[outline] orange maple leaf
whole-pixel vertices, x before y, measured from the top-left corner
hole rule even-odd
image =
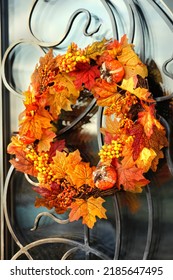
[[[65,152],[56,151],[56,155],[52,158],[53,160],[52,164],[51,165],[52,170],[56,173],[57,180],[58,179],[67,178],[69,171],[67,170],[74,170],[75,167],[81,160],[80,154],[78,150],[77,150],[73,152],[68,154]]]
[[[24,144],[21,140],[19,135],[15,135],[17,136],[12,136],[11,141],[7,148],[7,152],[10,154],[16,154],[16,152],[22,150],[24,146]]]
[[[153,133],[153,128],[155,125],[158,129],[163,130],[164,130],[164,128],[161,124],[155,117],[155,105],[153,104],[149,106],[145,105],[144,107],[145,111],[139,112],[138,115],[138,123],[141,123],[144,127],[145,134],[146,134],[149,139]]]
[[[36,176],[37,174],[37,173],[34,167],[33,163],[34,162],[26,158],[26,153],[22,150],[18,151],[16,151],[16,154],[15,158],[11,159],[10,162],[16,169],[17,170],[24,173],[28,174],[32,176]]]
[[[68,167],[68,177],[70,182],[78,188],[82,186],[83,185],[89,185],[90,187],[94,187],[93,170],[94,172],[95,167],[90,167],[90,164],[85,162],[80,162],[74,167],[72,166]]]
[[[41,139],[39,140],[38,147],[38,152],[42,152],[43,151],[45,152],[50,150],[51,143],[55,137],[56,135],[53,131],[45,129],[43,129]]]
[[[97,100],[97,104],[100,106],[106,107],[104,106],[109,106],[116,102],[117,99],[121,96],[117,91],[117,85],[112,83],[112,84],[109,83],[102,79],[102,80],[97,81],[94,86],[92,90],[92,91],[94,95]]]
[[[38,108],[37,110],[33,111],[28,111],[27,109],[20,115],[19,119],[20,123],[19,130],[19,134],[23,136],[28,135],[29,132],[29,137],[36,139],[41,139],[43,133],[43,129],[47,129],[52,127],[51,121],[52,119],[48,111],[43,108]]]
[[[120,163],[117,163],[117,172],[118,176],[117,181],[117,185],[119,189],[122,187],[125,191],[138,192],[142,192],[142,187],[146,186],[149,182],[143,175],[143,169],[136,167],[134,163],[134,165],[129,164],[129,157],[123,157],[125,158],[121,161],[121,165]]]
[[[106,215],[105,214],[106,210],[102,205],[102,204],[105,200],[100,197],[97,198],[91,197],[87,200],[79,199],[74,200],[76,201],[72,203],[70,207],[71,209],[71,213],[70,211],[69,218],[70,222],[77,220],[81,217],[83,218],[82,223],[87,225],[89,228],[93,228],[94,225],[96,221],[96,216],[101,219],[102,218],[107,219]]]

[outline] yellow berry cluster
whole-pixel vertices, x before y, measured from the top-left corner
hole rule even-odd
[[[118,158],[122,156],[122,145],[119,141],[115,140],[113,140],[112,139],[111,144],[106,144],[102,146],[102,148],[99,153],[100,158],[101,162],[104,162],[114,158]]]
[[[37,174],[37,178],[41,186],[42,185],[49,187],[52,182],[57,181],[56,174],[54,174],[48,161],[49,158],[48,153],[44,152],[38,155],[34,149],[30,149],[27,154],[26,157],[28,159],[32,161],[33,161],[33,165]]]
[[[90,60],[85,54],[85,50],[78,49],[77,45],[74,43],[73,43],[68,47],[67,51],[68,52],[60,57],[62,58],[58,60],[58,66],[60,71],[63,72],[63,71],[67,73],[75,70],[76,68],[77,63],[80,62],[84,63],[87,62],[88,62],[89,64]]]

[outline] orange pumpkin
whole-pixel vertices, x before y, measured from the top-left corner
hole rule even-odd
[[[105,190],[114,187],[115,184],[117,179],[117,174],[115,168],[114,168],[111,166],[102,165],[98,167],[94,173],[94,176],[95,186],[101,190]]]
[[[107,61],[105,62],[105,66],[107,70],[111,75],[112,79],[112,81],[116,83],[120,82],[123,78],[125,73],[123,66],[118,60],[110,60],[112,61]]]

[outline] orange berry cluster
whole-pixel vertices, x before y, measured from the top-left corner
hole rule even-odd
[[[137,97],[133,94],[129,93],[131,92],[126,91],[124,101],[123,99],[124,106],[125,104],[129,107],[130,107],[138,102]]]
[[[77,194],[78,193],[77,189],[76,189],[67,182],[66,181],[62,181],[60,187],[61,190],[59,194],[56,194],[58,195],[54,197],[54,201],[55,205],[54,206],[58,205],[58,208],[66,210],[71,204],[74,198]]]
[[[117,116],[122,113],[122,111],[127,113],[131,107],[133,105],[137,103],[138,101],[136,96],[128,92],[126,92],[124,96],[123,94],[120,98],[118,98],[116,102],[112,104],[108,107],[105,109],[104,114],[107,115],[115,114]]]
[[[127,115],[125,114],[123,119],[121,119],[120,124],[120,128],[130,129],[132,127],[133,123],[133,121],[125,116]]]
[[[66,54],[62,55],[58,62],[58,66],[60,71],[63,72],[63,71],[67,73],[72,71],[76,70],[76,66],[78,62],[86,63],[87,61],[89,64],[90,60],[85,54],[85,50],[83,50],[79,49],[75,43],[72,43],[68,48]]]
[[[122,156],[122,143],[121,145],[120,141],[116,140],[112,140],[111,143],[112,144],[106,144],[102,146],[102,148],[99,153],[100,158],[101,162],[104,162],[114,158],[118,158]]]
[[[28,159],[32,161],[33,161],[33,165],[37,173],[37,178],[41,186],[42,185],[49,187],[53,181],[54,183],[55,181],[59,183],[59,182],[56,177],[56,174],[54,174],[48,161],[49,159],[48,153],[44,152],[38,155],[36,151],[34,149],[30,149],[27,154],[26,157]]]
[[[38,72],[39,72],[41,78],[40,85],[40,89],[41,91],[45,91],[47,88],[48,84],[49,84],[54,81],[55,76],[55,72],[50,70],[49,68],[48,70],[48,65],[44,65],[44,67],[40,68],[38,68]]]

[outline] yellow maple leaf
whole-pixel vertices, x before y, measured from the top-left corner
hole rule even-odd
[[[99,55],[103,55],[102,54],[106,48],[106,44],[104,44],[108,41],[105,39],[105,38],[101,40],[103,41],[99,41],[92,43],[93,44],[87,46],[84,53],[85,56],[90,58],[91,59],[96,60],[96,59]]]
[[[137,87],[136,89],[137,80],[136,76],[132,77],[128,78],[130,79],[123,79],[122,83],[120,87],[121,88],[124,90],[125,90],[135,95],[140,99],[146,101],[148,101],[148,99],[151,95],[151,94],[148,90],[148,89]]]
[[[85,162],[81,162],[77,164],[75,167],[71,166],[67,168],[68,176],[70,182],[78,188],[82,186],[83,185],[89,185],[90,187],[94,187],[93,170],[94,172],[95,167],[90,167],[90,164]]]
[[[96,216],[101,219],[102,218],[107,219],[106,215],[105,214],[106,210],[102,205],[102,204],[105,200],[100,197],[97,198],[91,197],[87,200],[81,199],[76,199],[75,202],[72,203],[70,207],[71,209],[71,213],[70,211],[69,218],[70,222],[77,220],[81,217],[83,218],[82,223],[87,225],[89,228],[93,228],[94,225],[96,221]]]
[[[100,130],[103,134],[110,133],[111,135],[115,135],[116,134],[118,130],[120,125],[119,122],[115,116],[106,116],[105,121],[105,128],[101,128]]]
[[[61,110],[62,109],[66,111],[71,111],[71,105],[74,104],[79,96],[79,92],[76,88],[73,82],[73,78],[64,73],[65,74],[59,74],[55,77],[54,84],[52,87],[51,86],[47,95],[47,105],[50,106],[50,112],[53,116],[56,119],[59,114],[60,114]]]
[[[122,48],[122,50],[121,55],[118,56],[118,60],[122,63],[125,70],[125,79],[127,79],[132,76],[137,75],[139,75],[144,78],[148,75],[148,71],[146,65],[142,63],[142,62],[138,56],[134,51],[132,48],[132,45],[129,44]]]
[[[136,164],[138,167],[139,168],[143,169],[144,172],[147,172],[151,167],[152,162],[153,160],[157,155],[153,149],[149,149],[145,147],[144,147],[140,153],[140,154],[137,160],[136,159]]]

